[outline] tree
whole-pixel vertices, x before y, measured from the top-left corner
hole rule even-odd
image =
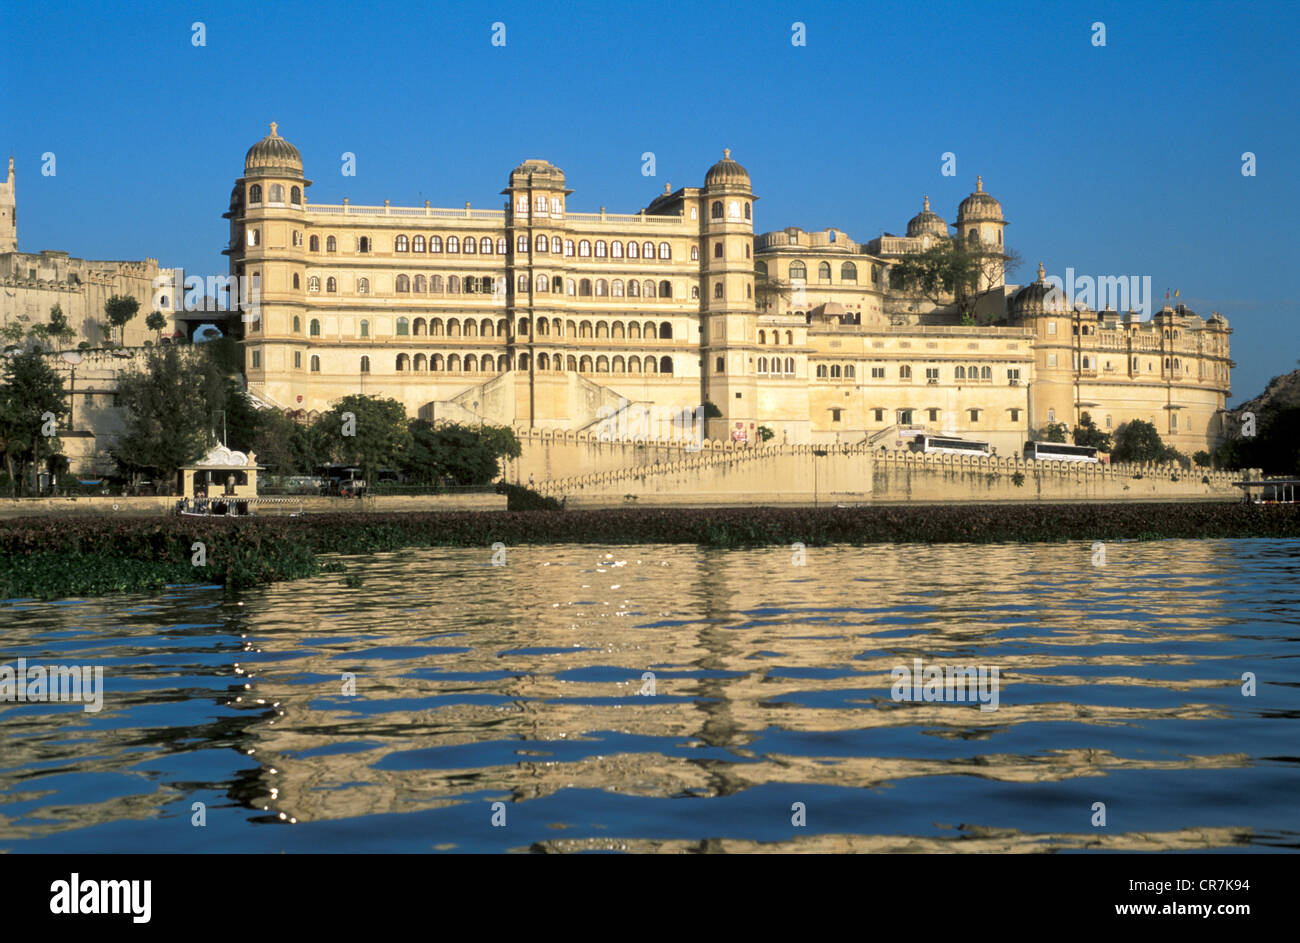
[[[775,432],[769,427],[765,425],[760,425],[757,429],[757,436],[762,443],[765,443],[775,437]]]
[[[1089,413],[1084,412],[1081,417],[1073,432],[1073,440],[1075,445],[1094,448],[1103,453],[1112,451],[1112,435],[1101,430],[1096,426]]]
[[[161,344],[161,332],[167,325],[167,320],[165,315],[158,311],[153,311],[147,316],[145,324],[148,329],[156,332],[157,340]]]
[[[317,419],[315,426],[327,447],[331,460],[361,467],[364,480],[373,481],[376,468],[398,466],[409,448],[411,440],[404,406],[398,400],[353,394],[345,397]]]
[[[27,466],[35,463],[40,455],[49,455],[61,450],[61,442],[56,435],[45,435],[49,428],[49,415],[53,415],[55,429],[68,410],[62,379],[49,365],[38,350],[29,350],[17,353],[5,359],[3,383],[0,387],[0,446],[11,485],[24,480]]]
[[[500,458],[519,458],[522,448],[514,432],[507,427],[485,426],[481,429],[454,424],[440,424],[435,426],[425,419],[410,422],[411,445],[401,465],[407,476],[418,482],[440,484],[448,480],[457,485],[486,485],[500,475]]]
[[[118,402],[123,408],[126,428],[112,454],[124,471],[133,475],[151,471],[170,488],[180,467],[198,460],[216,440],[212,430],[210,403],[204,393],[213,386],[210,367],[203,355],[192,349],[170,346],[153,348],[149,352],[143,370],[120,376],[118,384]]]
[[[990,282],[1018,267],[1021,260],[1019,254],[1006,247],[968,242],[958,238],[943,239],[924,251],[906,254],[892,269],[891,278],[916,297],[928,300],[937,306],[953,303],[965,324],[974,324],[974,306],[979,297],[991,289],[980,291],[978,287],[981,279]]]
[[[48,330],[49,335],[57,340],[61,349],[62,344],[72,340],[75,336],[75,332],[69,324],[59,304],[55,304],[51,309]]]
[[[125,324],[134,318],[139,308],[139,301],[133,297],[113,295],[105,304],[105,313],[109,324],[118,330],[118,344],[123,342]]]
[[[1168,461],[1170,450],[1164,445],[1156,428],[1152,423],[1142,420],[1133,420],[1120,426],[1115,437],[1115,445],[1111,454],[1112,460],[1119,462],[1156,463]]]
[[[1067,428],[1065,423],[1050,423],[1039,433],[1041,441],[1063,443],[1067,442]]]

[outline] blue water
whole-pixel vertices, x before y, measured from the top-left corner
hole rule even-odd
[[[0,664],[102,666],[103,711],[66,703],[0,703],[0,850],[20,852],[747,851],[762,847],[826,851],[1261,851],[1300,848],[1300,541],[1114,542],[1096,567],[1091,544],[810,548],[801,567],[790,550],[710,551],[678,546],[509,548],[506,566],[491,566],[492,550],[418,550],[344,560],[358,587],[335,575],[234,594],[209,586],[112,599],[0,602]],[[981,711],[973,700],[896,701],[890,670],[923,665],[998,669],[997,710]],[[1255,674],[1255,694],[1243,693],[1244,672]]]

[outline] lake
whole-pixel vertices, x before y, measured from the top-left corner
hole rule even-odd
[[[1300,847],[1300,541],[1242,540],[1083,544],[952,545],[702,550],[692,546],[549,546],[483,550],[433,549],[344,558],[348,572],[229,594],[217,587],[179,587],[156,596],[0,604],[0,662],[103,668],[103,710],[67,703],[0,703],[0,850],[16,852],[845,851],[1270,851]]]

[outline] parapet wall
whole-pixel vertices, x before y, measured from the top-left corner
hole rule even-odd
[[[1197,498],[1241,499],[1241,491],[1232,484],[1246,476],[1259,478],[1259,471],[1229,472],[1196,469],[1185,470],[1176,465],[1095,463],[1024,460],[1020,458],[935,455],[921,455],[907,451],[877,451],[873,470],[872,493],[876,500],[957,501],[984,500],[1053,500]]]
[[[702,455],[730,454],[754,451],[750,448],[730,442],[629,438],[617,439],[603,438],[596,433],[545,429],[515,429],[522,446],[521,458],[510,462],[503,474],[507,480],[527,484],[531,474],[537,483],[633,468],[671,463]]]

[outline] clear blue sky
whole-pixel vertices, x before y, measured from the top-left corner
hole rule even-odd
[[[1300,289],[1292,279],[1300,189],[1299,66],[1300,4],[1134,3],[613,3],[195,3],[119,5],[7,2],[0,30],[0,147],[13,150],[19,171],[19,248],[114,259],[152,257],[195,273],[224,272],[225,208],[245,152],[275,122],[305,156],[311,201],[497,206],[510,169],[527,157],[547,158],[565,169],[575,209],[635,212],[670,182],[696,186],[726,145],[750,172],[757,195],[755,230],[838,227],[862,242],[883,231],[901,232],[926,193],[949,221],[979,172],[1010,220],[1007,240],[1026,260],[1014,280],[1027,280],[1041,259],[1052,273],[1151,275],[1158,300],[1171,287],[1199,314],[1221,309],[1234,327],[1234,402],[1249,397],[1300,359]],[[957,154],[957,177],[940,176],[940,154]],[[357,154],[357,177],[341,176],[339,154]],[[207,47],[191,45],[191,23],[206,23]],[[640,175],[645,150],[657,154],[657,177]],[[506,23],[506,47],[490,45],[492,22]],[[807,47],[790,44],[794,21],[807,24]],[[1240,173],[1245,150],[1257,156],[1257,177]],[[44,152],[56,154],[56,176],[40,176]],[[1107,27],[1104,49],[1090,42],[1095,20]]]

